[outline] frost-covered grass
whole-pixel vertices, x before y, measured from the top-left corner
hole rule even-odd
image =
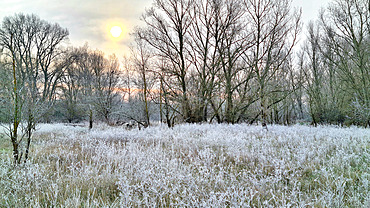
[[[75,127],[58,124],[50,125],[44,124],[35,132],[30,162],[14,169],[11,160],[10,151],[2,151],[0,158],[0,207],[370,207],[370,130],[354,127],[349,128],[294,126],[269,126],[269,132],[262,131],[260,126],[237,125],[180,125],[170,129],[163,127],[152,127],[141,131],[135,130],[128,131],[118,127],[99,126],[91,131],[83,127]]]

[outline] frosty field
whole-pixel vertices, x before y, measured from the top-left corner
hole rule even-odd
[[[179,125],[171,129],[159,126],[148,128],[140,131],[136,129],[128,131],[121,127],[111,127],[102,124],[90,131],[85,127],[75,127],[62,124],[40,124],[34,135],[31,155],[31,159],[25,164],[14,168],[12,162],[10,140],[3,135],[0,136],[0,207],[370,207],[370,130],[356,127],[344,128],[329,126],[312,127],[306,126],[269,126],[269,132],[262,131],[260,126],[215,124],[190,125]]]

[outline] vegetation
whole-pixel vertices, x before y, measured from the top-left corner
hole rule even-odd
[[[302,29],[301,12],[290,7],[291,0],[224,0],[220,1],[202,0],[154,0],[153,7],[143,15],[144,26],[135,30],[132,34],[135,40],[129,57],[121,64],[114,55],[107,58],[102,51],[89,49],[87,45],[80,47],[63,47],[68,35],[68,30],[40,19],[34,15],[18,14],[4,19],[0,30],[1,62],[0,66],[2,83],[1,100],[4,105],[1,109],[3,122],[29,126],[24,128],[31,136],[33,127],[37,122],[80,122],[89,119],[92,129],[94,120],[104,121],[109,124],[123,123],[132,120],[143,126],[149,126],[152,120],[164,122],[171,128],[177,123],[198,123],[202,122],[237,123],[288,124],[299,122],[310,122],[314,125],[323,124],[356,125],[369,126],[370,119],[369,88],[369,2],[364,0],[335,0],[320,15],[316,22],[312,22],[307,26],[306,39],[301,48],[297,48],[297,38]],[[9,74],[13,57],[16,73]],[[8,129],[14,132],[16,125]]]
[[[101,51],[90,49],[87,44],[81,47],[67,46],[69,31],[58,24],[48,22],[33,14],[17,14],[4,18],[0,26],[0,177],[0,207],[173,207],[367,207],[370,203],[369,174],[370,78],[369,65],[370,27],[369,0],[334,0],[327,9],[322,11],[317,21],[309,23],[306,33],[307,37],[301,48],[297,48],[297,38],[302,29],[300,10],[291,8],[291,0],[154,0],[153,6],[143,14],[144,26],[133,31],[134,42],[130,54],[121,64],[115,55],[107,56]],[[310,123],[318,128],[299,126],[285,127],[299,122],[305,124]],[[38,129],[38,123],[70,123],[52,125],[44,124]],[[78,127],[88,122],[89,128]],[[139,129],[127,131],[137,124]],[[346,128],[322,125],[335,124]],[[262,123],[263,130],[257,126]]]
[[[224,124],[180,124],[171,129],[164,126],[156,126],[139,131],[138,129],[128,131],[118,127],[113,127],[102,124],[97,125],[90,131],[85,127],[57,124],[42,124],[34,134],[33,154],[29,161],[14,170],[10,156],[11,152],[2,152],[0,158],[0,207],[175,207],[179,206],[194,207],[307,207],[367,207],[370,201],[369,181],[370,177],[370,130],[356,127],[342,128],[330,126],[293,126],[289,127],[273,125],[266,131],[255,125],[239,124],[234,125]]]

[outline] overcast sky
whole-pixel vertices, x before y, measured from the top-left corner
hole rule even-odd
[[[107,55],[115,53],[120,57],[124,54],[128,52],[128,46],[130,43],[129,34],[137,25],[142,24],[140,18],[144,11],[151,6],[153,0],[0,0],[0,19],[2,23],[3,17],[20,13],[28,14],[33,13],[37,15],[42,19],[52,22],[56,22],[69,30],[70,34],[69,36],[70,42],[73,46],[81,46],[87,42],[91,48],[103,50]],[[304,23],[316,19],[320,8],[326,7],[330,0],[293,0],[293,7],[302,7],[303,17]],[[114,25],[119,25],[123,27],[124,32],[123,37],[118,40],[113,40],[110,35],[109,31],[109,27]]]

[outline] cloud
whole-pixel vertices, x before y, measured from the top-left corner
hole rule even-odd
[[[146,8],[150,7],[152,0],[138,0],[134,1],[126,0],[104,0],[106,1],[96,0],[81,1],[71,0],[35,0],[31,1],[27,0],[2,0],[0,3],[0,18],[18,13],[33,13],[50,22],[56,22],[70,31],[70,40],[73,45],[82,45],[87,41],[92,48],[98,48],[111,54],[110,50],[115,43],[115,52],[117,52],[119,47],[126,48],[122,45],[129,43],[128,33],[132,31],[136,25],[140,24],[140,17]],[[106,27],[113,22],[121,24],[125,27],[126,32],[125,36],[122,40],[114,42],[109,37],[109,29]]]
[[[81,46],[87,41],[92,49],[98,48],[109,54],[114,52],[119,56],[128,52],[127,48],[131,40],[128,36],[128,33],[132,32],[135,26],[142,24],[140,20],[141,15],[145,12],[145,9],[151,6],[153,0],[87,0],[21,0],[0,0],[0,20],[5,16],[13,15],[16,13],[33,13],[50,22],[56,22],[69,30],[71,44],[77,46]],[[293,7],[302,7],[303,13],[303,20],[306,24],[309,21],[317,18],[318,11],[322,6],[326,6],[329,0],[292,0]],[[118,41],[112,41],[109,36],[109,28],[106,27],[113,23],[118,24],[122,24],[125,28],[125,37]]]

